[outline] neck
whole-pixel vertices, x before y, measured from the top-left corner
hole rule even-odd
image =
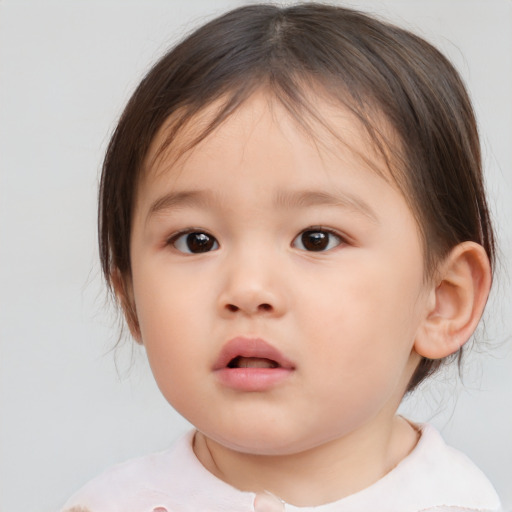
[[[260,492],[268,491],[295,506],[316,506],[338,500],[362,490],[381,478],[407,456],[417,443],[418,434],[414,428],[401,417],[394,417],[384,430],[380,421],[373,422],[342,438],[336,439],[302,452],[286,455],[271,456],[265,455],[255,455],[234,451],[219,444],[198,432],[195,437],[194,450],[201,463],[213,474],[230,485],[243,491]]]

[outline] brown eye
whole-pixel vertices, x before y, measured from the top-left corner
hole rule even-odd
[[[306,251],[321,252],[329,250],[341,244],[342,240],[341,237],[329,231],[316,229],[314,230],[308,230],[304,231],[295,238],[292,244],[295,247]]]
[[[191,254],[203,253],[215,250],[219,247],[217,240],[212,236],[204,232],[188,232],[190,233],[185,233],[177,237],[172,240],[172,245],[181,252]]]

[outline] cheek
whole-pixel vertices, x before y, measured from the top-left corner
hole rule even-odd
[[[325,371],[325,379],[332,381],[330,387],[337,385],[342,390],[347,386],[339,386],[340,382],[352,384],[365,395],[380,386],[394,385],[410,355],[419,321],[418,294],[421,287],[421,276],[417,273],[402,273],[392,267],[386,273],[386,265],[370,265],[368,261],[360,260],[355,265],[346,265],[347,272],[341,271],[323,286],[318,285],[312,293],[304,293],[296,297],[298,303],[308,303],[309,307],[300,315],[301,330],[314,340],[316,364],[315,369],[320,372]]]
[[[185,286],[180,281],[178,275],[174,276],[159,271],[157,266],[147,269],[139,267],[139,272],[133,274],[136,311],[143,343],[158,384],[162,385],[161,380],[175,381],[185,374],[185,367],[190,366],[189,372],[194,369],[193,362],[199,363],[197,356],[199,349],[197,344],[200,339],[197,330],[206,320],[200,317],[201,303],[204,298],[204,294],[197,292],[195,287]]]
[[[133,282],[136,310],[143,334],[148,338],[158,337],[166,333],[175,332],[192,328],[197,324],[197,314],[210,288],[200,286],[200,282],[191,282],[191,276],[178,265],[172,265],[163,258],[153,258],[147,257],[140,262],[134,261]],[[196,322],[190,322],[190,318],[195,318]]]
[[[184,317],[179,310],[161,307],[161,309],[155,309],[143,316],[144,321],[141,327],[142,338],[153,375],[157,385],[165,399],[179,412],[183,414],[190,408],[190,401],[197,402],[200,398],[198,391],[198,385],[204,377],[205,367],[205,362],[196,343],[200,336],[196,331],[197,319]]]
[[[403,339],[415,323],[414,319],[417,315],[416,310],[422,287],[422,276],[417,271],[409,272],[401,272],[398,265],[394,268],[381,260],[373,262],[361,257],[347,262],[343,267],[317,280],[312,279],[302,284],[300,292],[295,294],[295,303],[297,308],[301,309],[301,317],[307,318],[313,329],[320,331],[331,331],[331,337],[361,334],[359,342],[372,343],[377,341],[373,336],[366,338],[372,333],[379,333],[383,338],[393,334],[398,340]],[[307,304],[306,311],[301,305]]]

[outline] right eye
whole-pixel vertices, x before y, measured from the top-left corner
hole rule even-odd
[[[207,233],[199,231],[194,231],[192,232],[186,232],[175,236],[169,240],[169,244],[171,245],[179,251],[183,253],[191,254],[195,254],[209,252],[218,249],[219,245],[216,239],[211,235]]]

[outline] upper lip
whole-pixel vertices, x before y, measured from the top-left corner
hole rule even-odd
[[[236,337],[226,342],[223,347],[212,369],[217,370],[226,368],[231,361],[236,357],[257,358],[264,358],[276,362],[279,367],[290,369],[294,369],[295,365],[288,359],[276,348],[261,338],[245,337]]]

